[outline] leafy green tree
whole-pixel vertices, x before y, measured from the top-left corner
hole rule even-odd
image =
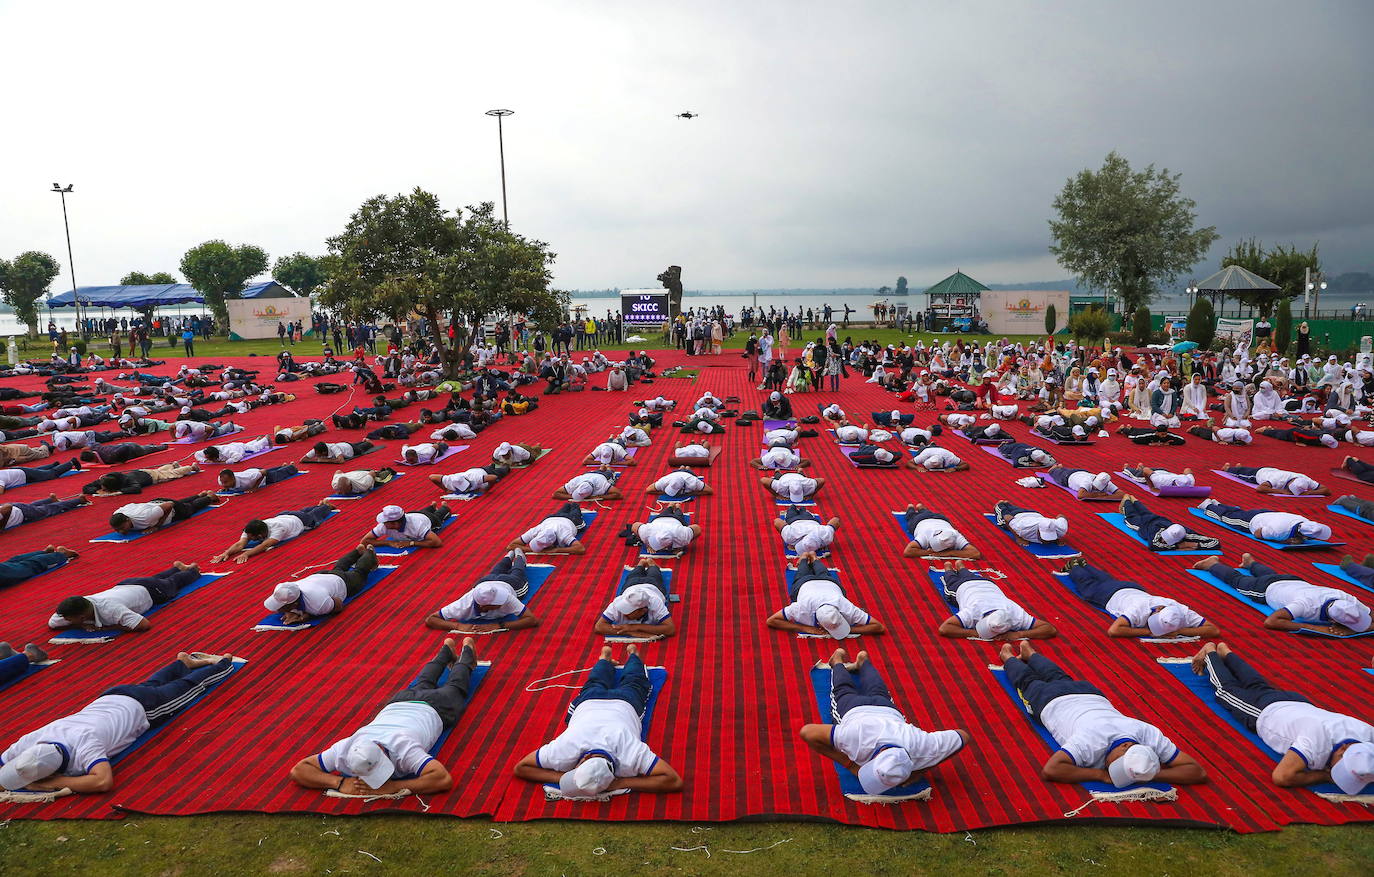
[[[1068,322],[1068,330],[1074,339],[1083,342],[1091,343],[1100,341],[1106,338],[1111,326],[1110,318],[1105,309],[1099,305],[1092,305],[1087,308],[1071,316]]]
[[[156,272],[152,274],[147,274],[137,271],[131,271],[120,280],[121,285],[165,285],[174,284],[178,282],[174,276],[166,272]]]
[[[1152,332],[1152,316],[1148,306],[1142,305],[1135,309],[1132,319],[1132,326],[1133,340],[1137,346],[1142,347],[1150,343]]]
[[[60,273],[61,267],[57,260],[45,253],[37,251],[26,251],[8,263],[0,259],[0,297],[15,310],[17,318],[28,327],[31,335],[37,334],[38,326],[38,302],[45,297],[52,281]]]
[[[895,295],[909,295],[908,284],[908,279],[904,276],[899,276],[896,282]]]
[[[227,297],[237,298],[244,288],[246,281],[265,272],[268,264],[267,254],[259,247],[248,244],[234,247],[221,240],[210,240],[187,251],[181,260],[180,269],[188,282],[205,296],[206,303],[211,307],[218,325],[222,328],[228,327]]]
[[[1279,302],[1275,321],[1273,338],[1275,351],[1280,354],[1285,354],[1292,340],[1293,330],[1293,318],[1290,299],[1284,299]]]
[[[1055,304],[1051,303],[1046,307],[1045,318],[1045,330],[1047,335],[1054,335],[1057,322],[1057,312]]]
[[[1270,317],[1277,302],[1303,295],[1308,268],[1314,276],[1321,271],[1316,243],[1307,251],[1299,251],[1295,245],[1283,245],[1267,248],[1255,238],[1238,242],[1222,260],[1222,266],[1238,265],[1278,285],[1281,289],[1234,293],[1227,296],[1245,305],[1257,308],[1264,317]]]
[[[1128,161],[1113,150],[1098,171],[1086,169],[1068,180],[1052,204],[1057,216],[1049,222],[1052,239],[1049,249],[1063,267],[1074,273],[1082,284],[1096,290],[1115,289],[1122,299],[1124,314],[1150,301],[1160,283],[1168,283],[1201,260],[1218,236],[1214,227],[1195,228],[1195,202],[1180,193],[1179,176],[1150,165],[1140,171],[1133,171]]]
[[[272,275],[274,280],[301,296],[309,297],[324,284],[327,278],[325,266],[322,259],[310,256],[301,251],[288,256],[279,258],[272,267]]]
[[[1209,349],[1215,336],[1216,318],[1214,309],[1209,299],[1199,296],[1190,310],[1187,319],[1186,339],[1195,342],[1200,350],[1205,350]]]
[[[493,315],[524,314],[546,328],[557,324],[570,303],[568,293],[550,289],[551,265],[556,257],[542,241],[528,239],[510,230],[494,213],[494,205],[488,201],[452,214],[441,207],[437,196],[418,188],[407,194],[371,197],[353,214],[343,232],[328,240],[329,254],[325,260],[328,277],[319,297],[321,305],[354,318],[401,320],[416,314],[442,330],[435,337],[453,370],[459,361],[442,329],[450,322],[474,323]]]

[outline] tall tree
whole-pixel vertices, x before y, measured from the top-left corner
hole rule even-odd
[[[1295,245],[1278,245],[1267,249],[1257,238],[1238,241],[1222,260],[1222,266],[1238,265],[1278,285],[1281,289],[1234,293],[1227,296],[1243,304],[1258,309],[1263,316],[1270,317],[1277,303],[1303,294],[1308,268],[1314,276],[1320,272],[1320,262],[1316,243],[1307,251],[1299,251]]]
[[[1204,351],[1209,349],[1215,336],[1216,322],[1215,312],[1210,300],[1202,296],[1198,296],[1189,312],[1187,319],[1186,339],[1198,344],[1199,349]]]
[[[15,310],[17,318],[29,328],[30,334],[36,334],[38,323],[38,303],[47,293],[53,279],[60,273],[61,267],[57,260],[45,253],[37,251],[26,251],[8,263],[0,259],[0,297]]]
[[[1291,342],[1293,331],[1293,319],[1290,300],[1285,298],[1278,303],[1273,335],[1275,352],[1281,355],[1285,354]]]
[[[150,275],[139,271],[131,271],[120,280],[121,285],[170,285],[178,282],[174,276],[167,272],[156,272]]]
[[[555,326],[570,303],[567,293],[550,289],[551,269],[555,256],[544,242],[526,238],[512,231],[494,215],[494,206],[490,201],[453,213],[444,210],[434,195],[419,188],[406,195],[372,197],[353,214],[341,235],[328,239],[329,253],[325,260],[329,278],[320,295],[320,304],[356,318],[401,320],[417,314],[439,328],[450,322],[478,322],[491,315],[525,314],[544,327]],[[436,338],[453,370],[458,362],[441,330]]]
[[[301,296],[309,298],[327,279],[326,269],[322,259],[310,256],[301,251],[288,256],[279,258],[272,267],[272,275],[274,280]]]
[[[1049,221],[1052,239],[1049,248],[1061,266],[1074,273],[1081,284],[1096,290],[1116,289],[1126,314],[1149,302],[1160,283],[1168,283],[1200,261],[1218,236],[1214,227],[1195,228],[1195,202],[1180,193],[1179,175],[1150,165],[1135,172],[1127,160],[1113,150],[1098,171],[1086,169],[1069,179],[1053,203],[1057,217]]]
[[[243,289],[246,281],[265,272],[268,265],[268,255],[259,247],[248,244],[234,247],[221,240],[210,240],[187,251],[181,260],[180,269],[191,285],[204,294],[206,302],[212,309],[219,327],[228,328],[227,297],[237,298]]]
[[[904,276],[899,276],[896,282],[895,295],[909,295],[908,284],[908,279]]]

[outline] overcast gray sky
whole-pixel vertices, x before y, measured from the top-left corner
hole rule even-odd
[[[365,197],[424,186],[452,207],[501,198],[495,122],[482,111],[507,106],[506,157],[512,226],[552,244],[561,288],[650,286],[663,266],[680,263],[689,289],[879,286],[904,273],[918,289],[959,267],[988,283],[1057,279],[1066,275],[1047,253],[1049,204],[1067,177],[1117,149],[1137,166],[1152,162],[1183,174],[1184,190],[1223,236],[1200,276],[1241,236],[1306,245],[1319,239],[1328,271],[1374,270],[1374,2],[758,2],[295,3],[0,2],[5,133],[0,140],[0,256],[41,248],[64,263],[55,290],[71,285],[55,181],[77,185],[68,202],[79,283],[116,283],[128,269],[173,271],[187,248],[210,238],[256,243],[275,257],[299,250],[318,254]]]

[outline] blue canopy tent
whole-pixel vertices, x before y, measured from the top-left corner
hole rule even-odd
[[[87,286],[53,296],[47,303],[50,308],[74,306],[79,298],[82,307],[125,308],[139,309],[204,302],[204,295],[189,284],[161,284],[157,285],[105,286]],[[241,299],[290,297],[295,295],[273,280],[249,285],[240,294]]]

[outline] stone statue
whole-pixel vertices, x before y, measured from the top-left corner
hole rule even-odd
[[[657,276],[657,280],[669,291],[670,315],[681,314],[682,308],[683,286],[681,280],[681,266],[670,266],[664,272]]]

